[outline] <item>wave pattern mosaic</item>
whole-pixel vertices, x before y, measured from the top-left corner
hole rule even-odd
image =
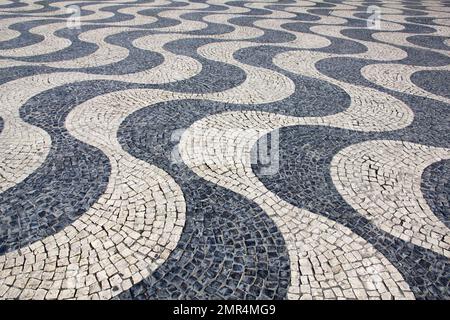
[[[238,1],[230,0],[174,0],[64,1],[0,0],[0,299],[450,299],[450,2],[430,0],[279,0]]]

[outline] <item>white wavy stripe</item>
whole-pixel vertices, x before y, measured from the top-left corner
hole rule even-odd
[[[160,215],[165,215],[164,197],[153,194],[159,190],[174,190],[178,194],[177,189],[169,176],[161,170],[136,159],[122,151],[116,139],[116,133],[120,124],[126,116],[139,109],[159,102],[177,99],[206,99],[227,102],[234,98],[237,88],[245,92],[270,92],[274,90],[272,81],[259,82],[257,90],[253,88],[259,75],[264,74],[270,79],[277,79],[284,76],[269,70],[248,67],[246,71],[250,80],[232,89],[220,93],[198,94],[178,94],[156,90],[145,89],[121,91],[97,97],[84,102],[71,111],[66,120],[66,127],[73,136],[102,150],[108,157],[113,167],[107,191],[76,223],[96,226],[96,220],[91,218],[99,216],[101,220],[112,219],[116,224],[111,224],[114,231],[120,228],[116,210],[120,207],[132,211],[138,204],[126,202],[129,193],[137,190],[135,186],[139,187],[139,195],[146,199],[141,204],[154,200],[156,208],[162,210]],[[114,286],[104,288],[101,282],[105,275],[95,276],[98,281],[91,282],[88,289],[86,285],[88,277],[93,281],[92,275],[89,270],[80,271],[85,265],[72,265],[66,267],[76,269],[78,280],[74,283],[81,283],[79,288],[73,286],[69,288],[59,287],[50,292],[44,287],[33,288],[26,286],[33,274],[25,272],[11,284],[12,278],[7,276],[10,268],[3,269],[3,287],[0,287],[0,296],[14,298],[21,294],[21,298],[70,298],[75,296],[79,298],[108,298],[125,290],[148,275],[148,270],[152,270],[162,263],[160,258],[151,260],[144,260],[138,273],[142,276],[134,275],[135,280],[114,275]],[[110,260],[115,250],[106,247],[103,243],[113,236],[122,239],[134,238],[130,234],[137,236],[132,230],[128,229],[118,237],[114,232],[106,236],[102,233],[98,238],[95,234],[83,235],[73,238],[74,244],[70,241],[68,246],[82,247],[87,242],[100,243],[95,264],[101,263],[97,260],[105,256]],[[34,252],[34,248],[42,248],[40,240],[25,248],[8,254],[3,258],[5,266],[17,267],[13,262],[19,256]],[[55,235],[41,241],[50,241],[52,248],[64,248],[67,241],[66,235],[74,226],[70,226]],[[41,261],[38,266],[32,265],[31,269],[43,272],[39,267],[45,268],[46,256],[40,256],[36,261]],[[141,248],[135,244],[137,249],[128,248],[135,258]],[[125,258],[119,261],[124,268],[132,269],[125,263],[129,260]],[[165,183],[170,186],[154,188],[155,180],[161,185]],[[111,200],[119,199],[125,202],[122,206]],[[65,73],[73,82],[75,74]],[[166,246],[174,249],[176,241]],[[57,74],[49,74],[54,77],[54,81],[58,81]],[[172,239],[178,241],[176,235],[169,235]],[[165,229],[161,234],[165,235],[169,232]],[[70,273],[69,268],[61,271]],[[149,186],[142,190],[141,185]],[[283,97],[290,95],[289,90]],[[40,164],[46,158],[42,156]],[[169,200],[175,197],[168,195]],[[21,123],[15,119],[13,123]],[[42,87],[35,90],[41,91]],[[92,75],[94,79],[98,76]],[[146,228],[151,228],[151,224]]]
[[[322,117],[317,124],[327,125],[354,130],[363,131],[385,131],[403,128],[411,124],[414,118],[414,114],[410,108],[401,101],[385,93],[369,88],[348,83],[331,78],[324,75],[315,68],[315,64],[320,60],[330,58],[334,56],[329,54],[305,51],[279,53],[273,60],[274,64],[288,71],[329,82],[342,88],[348,93],[351,99],[350,106],[344,111],[333,115]]]
[[[0,192],[7,190],[23,180],[44,162],[51,146],[51,140],[47,132],[23,121],[20,116],[19,111],[21,107],[27,100],[40,93],[66,84],[92,80],[112,80],[146,84],[153,83],[165,83],[190,78],[201,71],[201,64],[195,60],[188,57],[179,57],[161,50],[160,52],[167,58],[162,64],[155,68],[132,74],[120,75],[100,75],[80,73],[60,73],[42,74],[18,79],[7,83],[0,86],[0,97],[2,105],[0,109],[0,116],[4,122],[4,128],[0,135],[0,148],[5,151],[0,154]]]
[[[373,34],[372,33],[372,37],[377,40],[394,45],[408,46],[411,47],[429,51],[433,52],[433,51],[450,57],[450,50],[443,50],[431,48],[425,48],[421,46],[413,44],[407,40],[408,38],[414,36],[409,33],[393,32],[377,32]],[[448,31],[450,35],[450,28]]]
[[[357,211],[383,230],[395,236],[443,255],[450,258],[450,244],[443,240],[449,232],[448,228],[435,216],[425,200],[421,191],[421,176],[426,167],[435,162],[450,158],[450,149],[436,148],[407,142],[383,140],[377,140],[352,145],[342,150],[334,156],[331,165],[331,172],[334,184],[346,202],[353,206]]]
[[[443,96],[434,94],[419,87],[411,81],[411,77],[415,72],[422,71],[450,71],[450,66],[438,67],[423,67],[398,64],[375,64],[373,65],[367,65],[361,69],[361,75],[368,80],[373,83],[394,91],[425,97],[448,103],[450,103],[450,99]]]
[[[179,151],[183,160],[193,171],[204,179],[234,191],[257,203],[274,221],[283,235],[288,249],[291,267],[291,280],[288,297],[292,299],[323,299],[336,297],[365,299],[372,298],[384,298],[413,299],[414,297],[403,278],[384,256],[379,253],[371,245],[347,228],[326,218],[293,206],[281,199],[266,188],[252,172],[250,150],[258,138],[274,129],[300,123],[301,119],[260,112],[229,112],[202,118],[186,130],[182,136],[179,147]],[[346,267],[341,267],[340,262]]]
[[[67,130],[75,137],[84,142],[95,146],[108,156],[111,166],[111,173],[106,191],[91,208],[72,224],[56,234],[0,257],[0,263],[4,266],[0,274],[0,296],[5,298],[38,299],[67,298],[90,299],[108,299],[131,287],[146,277],[165,261],[178,242],[185,220],[185,204],[182,192],[172,178],[163,170],[135,158],[123,151],[116,138],[117,131],[121,123],[126,116],[147,105],[149,100],[155,102],[171,100],[171,94],[156,90],[146,90],[141,98],[140,91],[122,91],[102,96],[86,101],[73,110],[66,119]],[[62,274],[63,281],[31,281],[38,275],[42,276],[48,271]],[[61,262],[55,267],[55,257],[68,263]],[[15,272],[19,267],[20,273]]]

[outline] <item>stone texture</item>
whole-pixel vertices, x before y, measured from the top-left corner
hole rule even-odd
[[[449,222],[450,99],[448,92],[450,57],[450,9],[441,2],[376,1],[380,14],[379,27],[369,27],[373,15],[366,1],[173,1],[169,0],[97,2],[77,1],[78,10],[69,12],[65,2],[22,0],[0,2],[0,299],[446,299],[450,299]]]

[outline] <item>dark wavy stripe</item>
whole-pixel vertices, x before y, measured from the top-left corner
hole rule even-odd
[[[0,68],[0,85],[12,81],[25,77],[30,76],[41,73],[47,73],[54,72],[56,69],[48,67],[32,66],[18,66],[16,67]]]
[[[49,53],[40,55],[34,55],[26,57],[22,57],[14,58],[14,60],[38,63],[60,61],[69,60],[74,59],[93,54],[98,48],[96,44],[83,41],[79,40],[79,35],[89,30],[96,29],[99,27],[90,28],[76,29],[70,29],[62,27],[62,28],[56,31],[55,35],[61,38],[67,39],[71,41],[71,45],[64,49]]]
[[[0,9],[1,9],[18,8],[27,6],[27,4],[16,0],[13,0],[13,3],[4,4],[0,5]]]
[[[164,45],[165,49],[175,54],[187,56],[197,60],[202,64],[202,69],[200,73],[188,79],[167,84],[161,85],[161,88],[173,91],[184,92],[191,92],[202,93],[223,91],[241,84],[246,80],[246,72],[240,68],[230,64],[210,60],[203,57],[196,52],[198,47],[214,42],[220,43],[220,40],[202,39],[183,39],[170,42]]]
[[[311,7],[314,8],[331,8],[335,7],[335,4],[327,2],[316,2],[314,6]]]
[[[424,47],[425,48],[443,50],[449,50],[450,52],[450,46],[449,46],[443,42],[449,38],[441,36],[425,35],[415,35],[408,37],[406,40],[413,44]]]
[[[171,9],[175,8],[179,8],[183,9],[182,7],[190,6],[189,5],[191,1],[178,1],[176,2],[172,1],[172,2],[163,6],[158,6],[156,7],[167,8],[171,8]],[[146,2],[146,0],[139,0],[135,2],[145,4]],[[154,0],[151,2],[155,2]]]
[[[84,101],[103,93],[131,88],[131,86],[116,82],[97,81],[77,83],[59,87],[42,93],[29,100],[20,110],[21,116],[26,122],[41,128],[49,134],[52,140],[52,145],[49,153],[43,165],[20,183],[3,193],[0,199],[0,254],[20,248],[57,232],[72,223],[92,205],[104,191],[108,182],[110,171],[109,161],[105,155],[96,148],[83,143],[71,136],[64,127],[64,122],[67,115],[72,109]]]
[[[255,109],[295,116],[323,116],[340,112],[348,108],[350,104],[350,97],[346,91],[337,86],[325,81],[296,74],[289,72],[274,65],[272,61],[273,57],[281,53],[288,51],[292,51],[292,48],[288,48],[269,46],[262,46],[258,47],[253,47],[237,50],[234,54],[235,59],[243,63],[268,69],[281,73],[291,79],[295,84],[295,90],[293,94],[285,99],[268,104],[254,107]]]
[[[341,38],[338,38],[330,36],[320,35],[320,36],[325,38],[331,42],[330,46],[313,50],[311,51],[316,51],[333,53],[338,54],[352,54],[363,53],[367,51],[367,47],[359,42]],[[295,22],[293,23],[287,23],[282,25],[282,28],[296,32],[308,33],[309,34],[318,35],[309,29],[315,24],[306,24]]]
[[[450,299],[447,287],[450,274],[450,263],[449,259],[434,252],[396,238],[376,227],[368,220],[353,210],[340,195],[336,189],[329,174],[330,164],[334,155],[346,147],[360,142],[378,139],[390,139],[403,140],[402,135],[390,133],[364,133],[334,128],[307,126],[281,128],[280,135],[279,152],[280,156],[279,171],[273,176],[259,174],[260,165],[253,165],[253,171],[268,189],[272,191],[286,201],[296,206],[327,217],[344,225],[369,242],[397,268],[409,285],[417,298],[422,299]]]
[[[229,105],[208,101],[180,101],[160,104],[138,111],[126,119],[118,136],[125,149],[144,160],[162,167],[180,184],[187,200],[188,218],[180,243],[166,262],[149,278],[122,294],[121,298],[285,298],[289,277],[289,264],[283,238],[271,220],[253,203],[234,193],[203,180],[183,165],[171,165],[167,156],[174,146],[169,137],[173,131],[207,115],[232,110],[258,110],[296,116],[320,116],[341,112],[349,106],[350,98],[344,90],[327,82],[290,73],[274,66],[271,60],[275,55],[292,49],[282,47],[282,43],[295,38],[288,30],[312,33],[310,29],[321,16],[329,15],[340,0],[328,0],[309,8],[307,14],[297,14],[293,20],[304,21],[285,24],[282,31],[260,28],[265,34],[253,40],[262,46],[238,50],[234,55],[240,62],[277,71],[291,78],[297,86],[294,95],[279,102],[254,106]],[[184,39],[165,44],[165,48],[173,53],[191,57],[203,64],[201,73],[189,79],[170,84],[140,86],[115,82],[100,81],[71,84],[42,93],[27,102],[20,112],[24,120],[47,131],[54,142],[47,161],[23,182],[3,193],[0,202],[0,253],[15,249],[58,231],[76,219],[94,203],[104,190],[109,176],[109,162],[102,152],[71,137],[64,128],[65,117],[73,107],[94,96],[117,90],[136,88],[157,88],[180,92],[218,92],[237,86],[246,79],[245,71],[235,66],[206,59],[197,54],[196,49],[203,44],[224,41],[215,39]],[[427,145],[449,147],[450,105],[435,100],[398,93],[374,85],[361,77],[360,68],[375,61],[347,58],[334,58],[321,61],[316,66],[321,72],[337,79],[371,87],[390,94],[409,105],[415,113],[414,122],[407,128],[384,134],[365,134],[336,129],[310,127],[283,129],[284,164],[294,155],[306,163],[294,162],[300,172],[306,172],[299,181],[293,181],[297,173],[291,174],[285,165],[282,170],[293,176],[285,176],[274,188],[284,196],[352,226],[357,233],[367,238],[399,268],[419,298],[448,298],[449,262],[433,252],[402,242],[374,227],[355,213],[338,195],[327,174],[327,160],[341,147],[365,139],[382,138],[410,141]],[[179,20],[157,17],[158,21],[135,27],[155,30],[121,33],[109,37],[105,40],[129,49],[130,56],[117,63],[93,68],[65,70],[105,74],[124,74],[146,70],[162,63],[162,55],[132,47],[132,41],[140,37],[157,33],[159,28],[181,24]],[[448,195],[447,162],[441,162],[425,170],[422,188],[425,197],[437,216],[444,220],[448,218]],[[421,7],[409,6],[402,13],[413,15],[403,25],[413,41],[427,48],[438,45],[436,37],[428,34],[434,31],[428,17],[422,17]],[[89,55],[97,47],[78,40],[79,31],[60,29],[56,34],[74,41],[70,47],[51,54],[23,58],[33,62],[56,61]],[[371,31],[354,29],[342,31],[356,41],[327,37],[332,45],[314,51],[341,53],[361,53],[368,49],[356,40],[374,41]],[[11,26],[22,33],[18,38],[0,42],[0,49],[16,48],[41,42],[44,38],[28,32],[32,26],[63,21],[69,15],[65,13],[35,23],[21,22]],[[449,58],[427,50],[398,46],[409,54],[400,64],[440,66],[449,63]],[[282,10],[282,5],[297,4],[292,0],[266,4],[265,9],[252,9],[229,21],[236,26],[252,26],[258,18],[265,18],[276,8]],[[34,74],[64,71],[57,68],[29,66],[0,69],[0,83]],[[444,92],[446,77],[439,74],[417,73],[412,79],[425,89],[438,94]],[[182,19],[200,21],[211,11],[219,13],[230,6],[244,7],[245,1],[231,1],[221,5],[211,5],[196,12],[182,15]],[[114,12],[114,17],[95,20],[107,28],[109,23],[130,20],[131,15],[119,13],[117,9],[148,1],[138,0],[130,4],[111,5],[100,10]],[[233,31],[234,27],[223,24],[206,22],[207,28],[183,33],[197,35],[215,35]],[[162,11],[183,9],[188,4],[187,0],[140,11],[144,15],[155,16]],[[353,28],[365,28],[367,15],[356,15],[343,26]],[[33,13],[55,11],[53,0],[41,2],[46,5]],[[82,7],[99,2],[79,2],[84,16],[94,13]],[[24,17],[28,14],[7,14],[0,18]],[[431,26],[420,26],[414,22],[424,22]],[[82,31],[97,26],[84,25]],[[266,43],[279,44],[275,48]],[[364,9],[369,3],[359,6]],[[3,125],[0,118],[0,132]]]
[[[153,9],[144,9],[138,12],[142,15],[146,15],[148,16],[157,18],[158,20],[149,24],[145,25],[145,27],[150,28],[156,29],[159,28],[163,28],[177,25],[181,24],[181,21],[176,19],[168,18],[164,17],[160,17],[156,14],[158,14],[162,12],[168,11],[171,9],[163,8],[157,8]]]
[[[136,39],[151,34],[151,31],[135,31],[131,32],[122,32],[106,37],[105,42],[129,49],[129,55],[120,61],[102,66],[96,66],[88,68],[63,68],[29,66],[13,67],[11,69],[17,69],[12,75],[8,70],[9,68],[0,69],[5,71],[6,75],[2,80],[6,82],[5,80],[10,81],[21,77],[44,72],[77,72],[77,71],[96,74],[119,75],[139,72],[153,68],[163,63],[164,58],[161,54],[147,50],[138,49],[131,44]],[[70,46],[62,50],[48,54],[39,56],[23,58],[19,60],[35,62],[52,61],[61,61],[62,66],[65,60],[72,58],[77,58],[91,54],[95,45],[97,49],[97,45],[77,40],[80,33],[86,31],[84,28],[82,31],[63,29],[62,34],[74,43]],[[94,30],[99,27],[93,27]]]
[[[433,134],[427,134],[431,131],[438,130],[441,135],[446,126],[450,125],[449,110],[449,105],[443,102],[393,91],[378,85],[374,84],[363,77],[360,71],[365,66],[376,63],[382,63],[384,62],[373,61],[362,59],[358,59],[346,57],[336,58],[324,59],[316,63],[316,68],[322,73],[328,76],[342,81],[360,85],[378,90],[389,94],[404,102],[414,111],[415,117],[413,125],[409,127],[415,130],[415,138],[420,139],[423,134],[422,144],[426,144],[427,140],[434,145],[441,146],[445,146],[449,143],[449,139],[437,139],[433,138]],[[441,85],[445,87],[445,78]],[[420,128],[421,124],[424,127]],[[449,135],[443,135],[446,137]]]
[[[171,164],[170,155],[176,143],[171,141],[171,135],[175,130],[188,127],[195,121],[208,115],[229,110],[248,108],[248,106],[231,105],[208,101],[187,100],[159,104],[136,112],[128,117],[122,124],[118,134],[118,138],[124,149],[134,156],[158,167],[169,173],[182,189],[187,204],[186,223],[180,241],[168,260],[149,277],[119,296],[123,299],[169,299],[173,298],[182,299],[285,299],[290,277],[288,256],[282,235],[263,211],[254,203],[228,190],[201,179],[182,163]]]
[[[36,4],[43,5],[43,7],[38,9],[30,10],[29,9],[31,8],[24,7],[23,10],[28,14],[45,13],[58,10],[57,9],[57,8],[50,5],[49,2],[50,1],[37,1]],[[27,5],[28,7],[28,2]]]
[[[79,2],[70,4],[72,6],[78,6],[80,9],[80,15],[83,16],[87,16],[95,13],[95,11],[93,10],[84,9],[85,6],[97,4],[101,4],[103,2],[99,1],[91,1],[87,2],[85,1],[81,1]],[[65,18],[69,17],[74,13],[66,11],[63,10],[61,14],[54,14],[53,17],[58,18]],[[53,3],[62,2],[58,0],[54,0],[46,1],[44,0],[43,3],[48,6],[47,7]],[[59,8],[55,6],[51,6],[50,10],[55,11],[59,10]],[[70,5],[68,4],[67,4],[68,7]],[[38,13],[42,13],[40,12],[35,12]]]
[[[291,41],[296,39],[295,35],[291,34],[292,33],[282,31],[265,28],[258,27],[253,24],[260,19],[256,17],[235,17],[237,18],[232,18],[227,21],[238,26],[244,26],[251,27],[262,30],[264,33],[263,35],[256,38],[247,40],[248,41],[262,43],[279,43]]]
[[[406,128],[399,131],[396,139],[404,140],[426,145],[439,147],[450,148],[450,137],[447,130],[450,126],[450,105],[433,99],[396,92],[374,84],[365,79],[360,73],[360,69],[375,62],[361,59],[347,58],[332,58],[322,60],[316,63],[316,68],[322,73],[334,78],[347,82],[372,88],[389,94],[403,102],[414,112],[414,122]]]
[[[225,11],[229,9],[229,7],[225,5],[215,4],[210,3],[206,3],[208,6],[207,8],[201,9],[196,9],[199,11]],[[198,3],[202,3],[205,4],[206,1],[204,0],[191,0],[190,2]]]
[[[184,20],[196,21],[200,21],[208,25],[206,28],[200,30],[188,31],[183,33],[187,34],[200,35],[217,35],[229,33],[235,30],[235,28],[226,24],[214,23],[204,20],[203,17],[207,17],[211,14],[207,12],[191,12],[180,15],[180,18]]]
[[[293,20],[297,20],[309,22],[310,21],[315,21],[320,20],[320,17],[316,16],[318,15],[307,14],[309,13],[304,13],[288,12],[295,15],[297,17],[293,18]],[[287,12],[290,10],[286,10],[285,5],[277,5],[279,4],[273,5],[269,5],[269,4],[265,7],[270,10],[275,11]]]
[[[432,20],[436,18],[437,17],[406,17],[405,20],[412,23],[422,24],[429,25],[437,25],[437,23]]]
[[[231,248],[223,247],[212,239],[213,249],[196,243],[204,243],[195,235],[213,229],[223,230],[224,221],[214,221],[205,225],[204,211],[214,213],[212,217],[221,216],[231,214],[230,219],[241,218],[249,209],[254,214],[261,211],[254,204],[227,190],[211,184],[198,177],[182,164],[171,165],[169,156],[175,144],[169,140],[173,130],[190,126],[194,121],[212,114],[235,110],[256,110],[294,115],[323,115],[340,111],[349,105],[348,95],[336,87],[325,82],[298,76],[285,72],[295,81],[298,89],[291,97],[278,102],[261,105],[235,105],[206,101],[179,101],[160,104],[139,111],[128,117],[122,124],[118,137],[124,149],[135,157],[156,165],[169,173],[181,187],[188,205],[188,209],[186,226],[178,247],[167,261],[151,276],[120,296],[121,299],[134,298],[142,299],[157,298],[262,298],[272,297],[279,298],[284,296],[285,288],[282,295],[273,296],[261,286],[247,286],[248,280],[241,281],[242,286],[232,285],[227,286],[228,279],[233,277],[228,274],[229,268],[221,269],[220,264],[226,263],[220,260],[213,270],[223,270],[219,277],[215,271],[207,277],[196,274],[199,269],[192,269],[189,260],[199,265],[201,262],[194,259],[198,252],[208,252],[201,255],[205,265],[201,264],[200,270],[208,270],[207,266],[216,255],[215,250],[228,252]],[[261,47],[253,50],[244,49],[236,53],[235,57],[241,61],[272,69],[277,69],[271,62],[271,57],[287,49],[281,48]],[[328,103],[318,102],[318,95],[326,96]],[[191,223],[191,215],[197,221],[202,221],[200,225]],[[255,221],[266,216],[258,213]],[[213,281],[214,276],[220,279],[220,281]],[[256,274],[267,275],[256,270]],[[236,255],[230,253],[230,258]],[[252,232],[246,229],[245,233]],[[204,209],[205,204],[209,210]],[[248,295],[243,294],[247,291]]]
[[[450,71],[442,70],[423,70],[415,72],[411,76],[411,80],[414,84],[427,91],[440,96],[450,99],[449,82],[450,84]]]
[[[429,13],[423,11],[417,10],[408,9],[405,6],[401,9],[395,8],[400,11],[399,15],[414,16],[425,16]],[[367,13],[367,10],[369,6],[374,4],[368,4],[370,5],[363,6],[359,6],[355,11],[365,11],[364,13],[356,12],[354,14],[354,16],[360,18],[367,19],[373,13]],[[381,5],[380,9],[382,14],[383,8]]]
[[[150,31],[134,31],[130,32],[122,32],[109,36],[105,38],[105,42],[126,48],[129,52],[128,56],[120,61],[111,64],[83,69],[83,71],[90,73],[101,74],[113,74],[117,75],[135,73],[147,70],[156,67],[164,62],[164,57],[159,53],[154,52],[137,48],[131,44],[136,39],[151,34]],[[73,71],[77,71],[79,69],[70,69]]]
[[[348,145],[373,139],[393,139],[440,147],[450,147],[450,138],[446,132],[450,126],[450,110],[445,103],[430,99],[394,92],[375,85],[363,78],[360,73],[361,68],[374,62],[361,59],[347,58],[332,58],[319,61],[315,66],[319,71],[329,76],[340,80],[373,88],[390,94],[404,102],[414,111],[415,117],[413,123],[404,129],[386,133],[364,133],[324,127],[300,127],[286,128],[281,131],[281,168],[276,176],[261,176],[260,178],[267,187],[292,204],[339,221],[370,242],[396,266],[411,286],[417,298],[448,298],[447,280],[450,274],[449,260],[433,252],[402,241],[387,234],[376,228],[358,214],[343,200],[335,189],[329,176],[329,163],[333,155]],[[254,166],[254,172],[258,174],[258,166]],[[432,195],[427,193],[425,197],[429,199]],[[447,82],[442,78],[442,85]]]
[[[435,163],[426,168],[422,174],[421,189],[425,199],[435,215],[450,229],[450,160],[443,160]]]
[[[133,6],[125,5],[111,5],[113,6],[108,6],[102,7],[97,10],[100,12],[110,12],[114,14],[113,16],[101,19],[99,19],[87,20],[86,23],[100,23],[104,24],[120,22],[124,22],[124,24],[126,24],[128,20],[129,21],[134,19],[134,15],[130,14],[126,14],[118,11],[119,9],[128,7],[132,7]]]
[[[444,55],[440,53],[424,49],[405,46],[399,45],[392,45],[390,46],[396,47],[403,50],[407,53],[407,57],[399,61],[392,62],[394,63],[405,64],[417,66],[444,66],[450,64],[450,57]],[[344,31],[343,29],[342,34],[353,38],[356,40],[361,40],[382,43],[384,43],[380,41],[372,39],[372,35],[375,31],[367,29],[349,29]]]
[[[224,4],[231,7],[245,8],[244,9],[250,10],[247,12],[241,13],[238,15],[254,15],[259,16],[270,15],[272,11],[265,9],[251,8],[244,6],[249,2],[245,1],[229,1]]]
[[[49,19],[43,20],[45,19],[28,22],[20,22],[10,25],[9,29],[18,31],[21,33],[18,37],[8,40],[0,42],[0,58],[2,55],[1,49],[2,50],[12,49],[31,45],[36,44],[44,40],[44,36],[31,33],[29,30],[33,28],[38,26],[60,22],[59,20]]]

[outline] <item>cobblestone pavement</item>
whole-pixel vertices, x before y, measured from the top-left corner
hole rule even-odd
[[[446,0],[268,0],[246,1],[214,0],[168,0],[68,1],[0,0],[0,299],[450,299],[450,2]]]

